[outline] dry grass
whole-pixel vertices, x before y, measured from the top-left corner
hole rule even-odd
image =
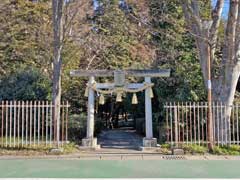
[[[34,146],[24,147],[0,147],[0,156],[37,156],[54,155],[49,151],[55,147],[53,147],[43,145],[38,145],[40,146],[32,147]],[[62,152],[58,155],[67,154],[78,152],[78,150],[75,144],[73,143],[68,143],[70,144],[66,144],[60,147],[61,150],[62,148]]]

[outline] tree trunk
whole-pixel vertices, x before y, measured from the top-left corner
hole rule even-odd
[[[225,72],[225,78],[221,77],[221,81],[220,79],[214,81],[213,96],[213,101],[222,103],[223,107],[222,108],[222,112],[219,112],[218,117],[221,117],[218,121],[215,117],[215,141],[218,137],[217,134],[221,134],[218,140],[223,143],[221,144],[229,144],[231,139],[230,130],[229,128],[232,108],[235,93],[237,84],[239,77],[240,74],[238,65],[237,65],[233,67],[228,67]],[[216,122],[219,121],[218,123]],[[220,132],[217,131],[219,130]]]
[[[230,125],[230,119],[233,102],[240,71],[239,65],[240,55],[239,57],[240,46],[239,36],[240,24],[240,1],[233,0],[229,0],[229,11],[226,23],[224,35],[224,42],[222,52],[222,58],[218,64],[218,73],[214,74],[212,71],[212,89],[213,101],[220,102],[224,104],[224,110],[220,117],[221,117],[218,130],[223,134],[219,140],[221,141],[225,140],[225,144],[230,141],[229,130],[229,126],[226,126],[226,124]],[[209,13],[211,13],[211,15],[207,21],[203,19],[200,12],[201,10],[199,0],[181,0],[182,5],[185,18],[186,21],[191,33],[195,40],[199,54],[199,58],[204,79],[206,88],[208,88],[207,68],[207,64],[208,60],[207,57],[211,57],[211,63],[214,63],[215,58],[219,59],[215,54],[218,42],[219,36],[219,32],[224,4],[225,0],[216,0],[216,4],[213,9],[209,9]],[[210,52],[206,51],[209,46],[210,48]],[[216,117],[215,119],[215,126],[216,124]]]
[[[229,126],[231,114],[232,107],[236,90],[236,88],[240,73],[240,65],[236,63],[226,63],[220,70],[221,75],[217,78],[216,79],[212,78],[212,101],[215,102],[222,103],[222,112],[219,111],[219,113],[218,117],[220,118],[217,123],[217,118],[213,119],[215,126],[219,126],[215,128],[215,140],[221,141],[221,144],[229,144],[231,136],[229,134]],[[206,89],[208,88],[207,67],[207,57],[210,56],[211,58],[211,62],[213,62],[214,55],[213,57],[213,55],[215,50],[211,47],[210,53],[207,49],[208,47],[208,43],[201,40],[202,39],[196,38],[196,44],[198,49],[201,68]],[[218,140],[218,136],[216,136],[219,132],[220,136]],[[228,60],[225,61],[228,62]],[[220,132],[217,131],[219,130]]]
[[[55,139],[55,141],[56,139],[59,146],[60,134],[60,116],[61,96],[61,74],[62,60],[61,56],[62,48],[63,30],[62,21],[63,7],[64,3],[63,0],[52,0],[53,18],[53,29],[54,35],[53,44],[54,48],[53,59],[53,63],[54,67],[53,68],[53,82],[52,95],[52,99],[54,107],[53,113],[54,127],[54,135]]]

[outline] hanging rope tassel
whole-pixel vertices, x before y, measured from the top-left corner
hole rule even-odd
[[[149,93],[150,98],[154,98],[154,94],[152,88],[150,88],[150,93],[149,91],[150,95]]]
[[[132,97],[132,104],[138,104],[138,101],[136,93],[134,93]]]
[[[122,102],[122,93],[117,93],[116,102]]]
[[[103,94],[101,94],[99,98],[99,103],[100,105],[104,105],[105,103],[105,99]]]
[[[88,97],[89,91],[89,89],[90,88],[86,87],[84,95],[86,97]]]

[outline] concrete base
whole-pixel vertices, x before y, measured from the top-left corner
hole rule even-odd
[[[101,146],[97,145],[97,138],[85,138],[83,139],[82,140],[82,147],[87,148],[94,148],[92,149],[97,148]]]
[[[147,138],[143,138],[143,147],[147,148],[148,146],[148,148],[157,147],[157,139],[155,138],[150,138],[152,139]]]

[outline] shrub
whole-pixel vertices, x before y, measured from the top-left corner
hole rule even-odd
[[[186,153],[187,153],[196,154],[194,153],[199,154],[205,154],[208,150],[206,147],[197,145],[183,145],[183,147],[182,147]]]
[[[161,148],[163,148],[170,149],[171,145],[169,144],[161,144]]]
[[[213,148],[213,152],[211,153],[218,155],[240,155],[240,146],[234,145],[230,145],[232,146],[216,146]]]
[[[80,140],[86,136],[87,120],[86,114],[84,113],[80,114],[73,114],[69,116],[69,125],[68,134],[69,140],[78,143],[80,143]]]

